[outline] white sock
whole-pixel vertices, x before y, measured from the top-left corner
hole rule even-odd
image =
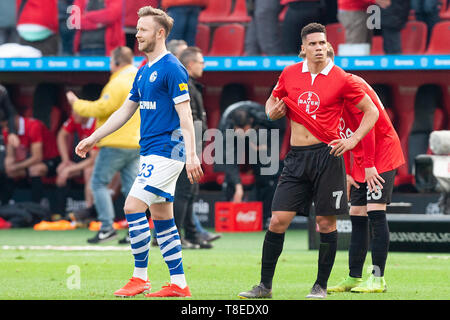
[[[185,274],[175,274],[177,275],[172,275],[170,276],[170,280],[172,284],[176,284],[178,286],[182,289],[184,289],[187,285],[185,277]]]
[[[141,268],[135,267],[134,269],[133,276],[141,279],[145,281],[149,280],[148,279],[147,272],[147,268]]]

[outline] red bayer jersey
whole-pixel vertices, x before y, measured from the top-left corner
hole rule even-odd
[[[359,82],[355,81],[353,75],[347,73],[330,61],[326,67],[317,75],[312,75],[309,71],[306,61],[291,65],[285,68],[281,74],[277,84],[272,93],[273,96],[283,100],[287,106],[286,116],[292,120],[301,124],[307,128],[317,139],[327,144],[333,140],[340,138],[338,134],[339,119],[341,118],[344,100],[345,100],[357,105],[365,95]]]
[[[95,118],[90,118],[84,123],[78,123],[74,120],[73,116],[70,116],[64,123],[62,127],[67,132],[72,134],[77,133],[78,136],[80,140],[84,139],[90,136],[95,130],[96,121]]]
[[[18,150],[22,150],[24,154],[16,155],[20,158],[15,159],[18,161],[22,161],[31,153],[31,144],[41,142],[43,146],[43,160],[46,160],[58,157],[59,155],[57,145],[56,138],[44,124],[44,123],[37,119],[29,118],[19,117],[19,120],[17,133],[20,141],[20,145]],[[3,132],[5,140],[7,144],[7,138],[8,132],[4,130]]]
[[[379,112],[379,117],[374,127],[351,152],[353,156],[353,165],[351,169],[349,167],[348,155],[346,155],[346,171],[358,182],[364,182],[365,178],[365,168],[376,167],[378,174],[396,169],[405,162],[399,138],[382,103],[376,93],[370,85],[360,77],[354,75],[355,79],[360,82],[363,89],[368,95],[376,106]],[[358,128],[363,117],[364,113],[360,110],[350,101],[345,101],[344,110],[340,120],[339,131],[341,138],[349,138]]]
[[[95,131],[96,127],[96,119],[91,117],[84,123],[78,123],[74,120],[73,116],[70,116],[63,124],[62,128],[66,131],[71,134],[77,134],[80,141],[88,137]],[[97,145],[92,149],[97,150],[99,150],[98,149]]]

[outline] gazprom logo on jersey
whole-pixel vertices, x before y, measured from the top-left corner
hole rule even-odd
[[[311,114],[315,113],[318,109],[320,105],[320,101],[319,97],[316,93],[309,91],[308,91],[301,94],[298,99],[298,106],[306,111],[306,113]]]
[[[140,109],[149,109],[153,110],[156,109],[156,101],[140,101],[139,104]]]

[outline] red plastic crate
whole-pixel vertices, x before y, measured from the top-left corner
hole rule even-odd
[[[215,230],[218,232],[256,232],[262,230],[262,202],[245,202],[241,203],[223,202],[215,202]]]

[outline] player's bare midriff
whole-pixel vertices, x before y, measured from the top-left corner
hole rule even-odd
[[[321,143],[322,142],[318,139],[308,130],[302,125],[296,122],[291,120],[291,133],[290,142],[291,146],[306,146],[313,145]]]

